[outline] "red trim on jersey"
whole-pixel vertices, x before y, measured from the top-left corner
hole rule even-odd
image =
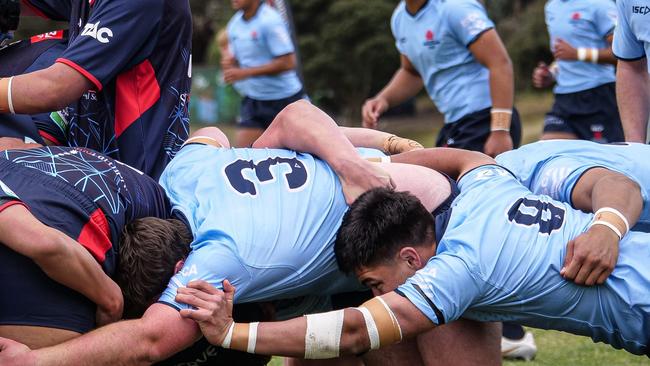
[[[44,131],[40,130],[38,132],[39,134],[42,138],[51,142],[58,146],[61,146],[62,144],[60,141],[50,134]]]
[[[92,7],[94,4],[95,0],[89,0],[89,5]]]
[[[106,252],[113,246],[110,237],[110,231],[107,219],[101,209],[97,208],[90,216],[89,222],[85,224],[77,240],[80,243],[87,249],[100,264],[103,263],[106,257]]]
[[[32,4],[31,4],[29,0],[21,0],[22,4],[26,5],[35,15],[49,20],[50,19],[52,19],[49,17],[39,9],[35,6]]]
[[[103,87],[101,82],[96,78],[89,72],[74,62],[64,58],[59,58],[55,61],[57,62],[65,64],[71,67],[80,73],[90,81],[96,86],[97,91],[101,91]]]
[[[24,206],[28,211],[29,209],[29,208],[24,202],[17,200],[13,200],[9,202],[7,202],[5,203],[0,206],[0,212],[1,212],[10,207],[16,205],[20,205]]]
[[[122,73],[117,77],[116,84],[115,119],[115,132],[117,138],[133,123],[138,119],[160,99],[160,87],[157,81],[154,69],[149,60],[146,60],[130,69]]]
[[[60,40],[64,38],[64,31],[62,30],[56,30],[58,31],[54,31],[41,34],[37,35],[31,37],[30,40],[32,44],[48,40]]]

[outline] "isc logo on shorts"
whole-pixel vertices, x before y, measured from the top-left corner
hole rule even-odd
[[[87,23],[82,31],[81,36],[89,36],[95,39],[101,43],[109,43],[111,38],[113,37],[113,33],[111,29],[106,27],[100,28],[100,22],[93,23]]]

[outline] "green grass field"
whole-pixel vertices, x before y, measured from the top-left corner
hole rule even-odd
[[[647,357],[635,356],[601,343],[595,345],[590,338],[576,336],[561,332],[530,329],[534,334],[538,349],[537,359],[529,362],[521,361],[506,361],[503,365],[510,366],[615,366],[650,365],[650,361]],[[432,109],[430,101],[425,98],[417,101],[419,113],[416,117],[403,117],[393,118],[381,123],[380,128],[393,133],[418,140],[426,147],[434,146],[436,134],[442,125],[442,117]],[[523,124],[523,143],[528,143],[537,140],[541,132],[544,114],[549,110],[552,103],[552,96],[549,92],[545,94],[529,93],[517,99],[516,105],[520,113]],[[270,366],[279,366],[283,364],[281,358],[276,357],[271,361]],[[221,126],[231,138],[233,130],[231,126]]]

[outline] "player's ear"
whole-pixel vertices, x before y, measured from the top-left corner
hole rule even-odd
[[[177,262],[176,263],[174,269],[174,274],[178,273],[182,268],[184,264],[185,259],[182,259]]]
[[[421,257],[417,251],[414,247],[406,246],[401,249],[399,253],[399,259],[405,262],[409,268],[417,269],[421,268],[422,261]]]

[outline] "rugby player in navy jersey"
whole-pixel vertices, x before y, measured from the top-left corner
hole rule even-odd
[[[95,303],[99,305],[97,313],[97,325],[121,319],[123,302],[120,288],[107,277],[113,277],[123,290],[126,313],[142,312],[147,300],[139,289],[143,286],[130,280],[129,276],[143,270],[162,287],[173,271],[175,262],[183,258],[187,251],[186,244],[152,251],[164,269],[139,267],[131,258],[134,251],[141,250],[138,243],[121,240],[123,228],[144,227],[169,217],[169,203],[162,189],[153,179],[134,169],[89,149],[64,147],[38,147],[34,144],[21,144],[19,139],[10,146],[4,138],[2,147],[27,148],[0,151],[0,277],[5,283],[0,291],[0,334],[40,347],[58,343],[91,330],[96,326]],[[185,226],[178,220],[169,220],[171,224]],[[162,219],[143,219],[155,216]],[[177,235],[173,230],[168,235]]]
[[[68,145],[91,148],[128,164],[153,177],[157,178],[188,136],[189,126],[188,106],[191,83],[191,47],[192,25],[189,1],[161,0],[131,1],[127,0],[23,0],[23,8],[43,17],[69,22],[69,44],[53,65],[42,70],[0,79],[0,113],[32,114],[66,109],[67,127],[65,134]]]

